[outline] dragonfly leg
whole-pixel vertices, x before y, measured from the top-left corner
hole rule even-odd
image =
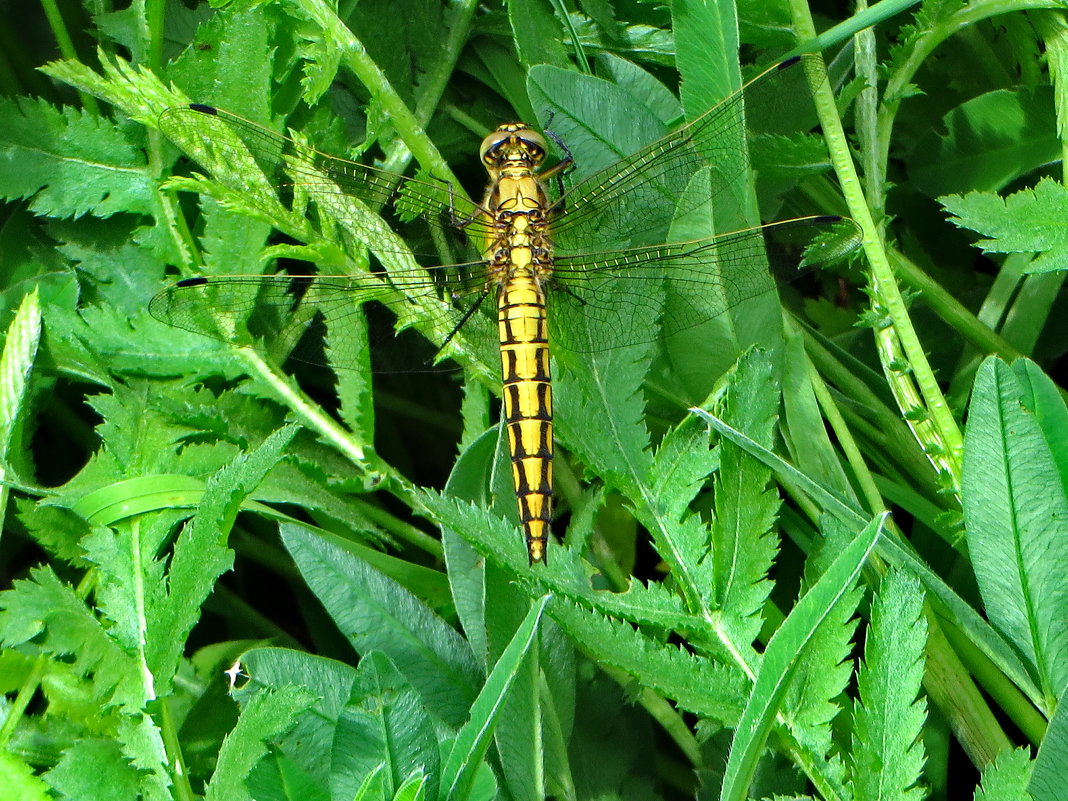
[[[551,123],[552,113],[546,123],[545,133],[564,154],[564,158],[551,167],[539,173],[539,178],[543,180],[551,178],[560,179],[574,170],[576,165],[574,155],[563,139],[547,126]]]
[[[464,312],[460,320],[453,328],[446,337],[435,355],[435,358],[443,353],[445,349],[458,333],[461,328],[471,317],[489,294],[489,290],[487,287],[478,297]]]
[[[570,287],[554,281],[553,286],[553,290],[556,295],[566,295],[578,305],[583,306],[587,305],[587,300],[577,295]]]
[[[455,227],[461,229],[465,228],[483,213],[478,208],[469,215],[465,217],[461,217],[456,213],[455,190],[454,185],[450,181],[431,175],[430,177],[439,182],[445,184],[448,193],[449,201],[448,208],[450,224]]]

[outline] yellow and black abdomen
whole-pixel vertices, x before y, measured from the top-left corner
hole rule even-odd
[[[490,278],[497,286],[499,336],[502,362],[503,410],[519,513],[530,562],[545,562],[552,510],[552,473],[553,441],[548,326],[546,317],[545,286],[552,272],[552,245],[549,235],[547,195],[534,170],[544,158],[545,141],[525,125],[518,123],[501,126],[483,142],[482,156],[492,178],[484,204],[494,234],[484,246]]]
[[[502,366],[504,416],[520,517],[531,563],[546,560],[546,548],[552,510],[552,394],[544,292],[537,277],[528,269],[512,275],[501,287],[499,295],[498,316]]]

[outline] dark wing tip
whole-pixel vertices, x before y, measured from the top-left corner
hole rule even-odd
[[[208,283],[207,279],[203,277],[195,277],[178,281],[174,286],[181,288],[204,285]]]
[[[812,218],[812,224],[828,224],[842,222],[845,218],[838,215],[823,215],[821,216],[816,216]]]
[[[218,110],[214,107],[207,105],[196,103],[190,103],[188,107],[191,110],[208,115],[214,116],[218,114]]]
[[[783,70],[792,66],[801,60],[801,55],[796,55],[781,62],[777,65],[776,69]]]

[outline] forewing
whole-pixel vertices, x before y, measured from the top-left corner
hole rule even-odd
[[[711,321],[744,301],[763,295],[857,249],[861,241],[860,230],[851,219],[825,216],[784,221],[702,240],[633,248],[606,253],[575,254],[557,258],[554,268],[554,290],[550,295],[550,334],[553,346],[576,352],[598,352],[666,338]],[[769,259],[775,275],[768,274]]]
[[[414,325],[432,342],[442,345],[448,340],[460,345],[455,329],[467,314],[463,303],[478,303],[482,297],[476,292],[461,297],[452,293],[456,285],[451,270],[447,281],[442,267],[434,271],[414,271],[408,274],[335,276],[290,275],[205,277],[184,280],[164,290],[152,300],[149,309],[153,317],[172,326],[234,344],[251,346],[270,355],[280,364],[290,359],[317,365],[328,364],[322,340],[330,331],[331,368],[356,369],[367,356],[366,350],[392,338],[394,329]],[[375,317],[376,329],[366,338],[359,326],[337,324],[352,315],[362,315],[368,303],[388,318]],[[432,351],[404,364],[395,362],[382,370],[425,370],[433,368]],[[464,326],[479,326],[478,317]],[[458,270],[472,265],[454,265]],[[480,321],[487,330],[489,321]]]
[[[750,164],[746,136],[747,129],[767,129],[775,120],[785,103],[797,102],[797,94],[808,95],[811,86],[823,79],[819,62],[803,57],[786,61],[769,69],[693,121],[568,189],[554,206],[553,236],[561,253],[589,252],[604,244],[644,244],[664,240],[673,217],[689,210],[676,207],[694,173],[705,167],[712,166],[711,201],[734,185]]]
[[[160,117],[160,130],[207,168],[211,169],[222,183],[247,195],[248,200],[271,218],[277,217],[282,201],[306,197],[332,208],[341,196],[356,199],[373,212],[385,210],[402,222],[419,215],[434,231],[452,238],[462,229],[476,245],[487,237],[490,228],[479,206],[452,191],[448,182],[426,182],[323,153],[239,116],[213,107],[196,104],[166,110]]]

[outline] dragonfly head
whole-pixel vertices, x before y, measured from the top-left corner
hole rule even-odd
[[[480,151],[484,165],[491,170],[499,170],[509,165],[521,164],[532,169],[538,167],[544,160],[547,150],[547,143],[543,137],[524,123],[508,123],[500,126],[483,140]]]

